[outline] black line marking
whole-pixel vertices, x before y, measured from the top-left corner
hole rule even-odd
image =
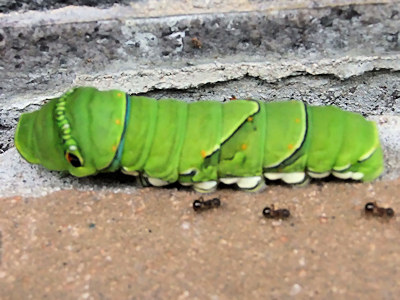
[[[378,148],[377,146],[372,153],[366,158],[362,160],[357,160],[358,163],[360,163],[364,162],[369,159],[374,155]]]
[[[306,140],[308,133],[308,129],[309,125],[308,122],[309,120],[307,108],[307,104],[303,102],[305,114],[305,124],[306,128],[304,134],[303,139],[299,147],[294,151],[292,155],[287,158],[283,161],[282,161],[281,165],[283,165],[289,160],[297,154],[303,146]]]
[[[228,141],[237,131],[239,131],[244,124],[246,124],[249,117],[253,117],[260,112],[260,104],[258,101],[254,100],[249,100],[247,101],[252,101],[256,103],[258,108],[257,111],[250,115],[246,117],[246,118],[236,129],[230,136],[221,143],[220,142],[219,147],[208,155],[204,157],[204,162],[211,159],[211,157],[219,152],[221,151],[221,149],[222,145]],[[218,160],[218,162],[215,167],[217,168],[217,173],[218,173],[219,165],[221,161],[220,158],[220,153],[219,153]],[[177,174],[180,176],[185,176],[190,175],[192,174]],[[197,181],[193,181],[191,177],[191,182],[193,183],[197,183]],[[218,174],[216,179],[218,181],[219,177]],[[209,166],[209,163],[204,165]],[[221,122],[223,122],[222,118],[221,117]],[[195,172],[196,175],[199,172]]]
[[[310,180],[310,177],[305,171],[304,174],[305,175],[302,181],[295,183],[293,183],[293,185],[297,185],[299,186],[304,184],[307,183],[308,180]]]
[[[124,125],[120,140],[117,149],[113,158],[109,165],[100,171],[105,171],[114,165],[114,163],[118,163],[118,169],[122,166],[120,166],[122,154],[125,142],[125,135],[128,125],[128,121],[130,116],[130,112],[131,102],[130,97],[126,92],[125,94],[125,103],[126,105],[124,119]]]
[[[344,173],[348,171],[352,166],[353,168],[353,164],[351,164],[346,168],[341,170],[337,170],[333,168],[331,171],[339,173]]]
[[[267,168],[263,168],[263,173],[272,170],[290,165],[298,160],[301,157],[296,157],[302,149],[307,139],[309,123],[309,118],[308,114],[307,105],[305,102],[303,102],[305,114],[305,124],[306,128],[304,134],[303,139],[300,145],[290,156],[283,160],[280,164],[273,167]]]
[[[209,158],[219,151],[220,151],[223,144],[225,143],[246,123],[248,118],[251,117],[253,117],[260,112],[260,104],[258,101],[254,100],[246,100],[248,101],[252,101],[256,103],[258,108],[258,110],[254,113],[248,116],[237,128],[228,138],[221,143],[220,144],[218,148],[208,155],[204,157],[204,159],[208,159]],[[223,121],[221,118],[221,122]],[[219,161],[218,162],[219,164]]]
[[[219,149],[217,149],[214,153],[221,150],[222,146],[227,142],[228,142],[230,138],[231,138],[248,122],[248,118],[251,117],[253,117],[260,112],[260,104],[258,101],[254,100],[246,100],[248,101],[252,101],[256,103],[258,108],[256,112],[246,117],[244,121],[236,128],[232,134],[221,143],[220,144]],[[219,176],[219,167],[221,160],[221,155],[218,156],[217,173],[217,181],[220,177]],[[235,157],[233,157],[229,159],[224,159],[225,161],[230,160],[231,160]],[[210,155],[211,156],[213,153]]]
[[[260,103],[257,101],[253,100],[249,100],[247,101],[252,101],[256,103],[258,108],[258,110],[254,113],[248,116],[237,128],[229,137],[227,137],[225,141],[223,141],[220,145],[220,149],[222,146],[222,145],[226,143],[229,139],[233,137],[235,133],[239,131],[244,124],[246,124],[249,117],[253,117],[260,112]]]
[[[240,128],[246,124],[249,117],[253,117],[260,112],[260,104],[258,101],[254,100],[246,100],[248,101],[252,101],[256,103],[258,108],[256,112],[248,116],[237,128],[230,136],[221,143],[220,144],[218,148],[204,158],[204,160],[209,159],[215,154],[221,150],[222,145],[226,143],[230,138],[234,136],[234,134],[240,130]],[[217,172],[218,174],[219,166],[219,165],[221,161],[220,159],[221,155],[219,155],[218,158],[218,162],[216,166],[217,168]],[[218,181],[219,177],[217,174],[217,179]],[[221,121],[222,122],[223,122],[222,118]]]
[[[329,172],[333,170],[334,172],[334,169],[326,170],[328,171],[318,172],[310,170],[307,166],[304,171],[307,172],[314,173],[312,174],[317,174],[321,175],[327,172]]]
[[[143,188],[144,187],[148,187],[153,186],[149,181],[147,177],[146,176],[145,177],[143,172],[140,172],[138,177],[139,181]]]
[[[199,171],[193,170],[188,173],[180,173],[179,176],[191,176],[191,177],[195,176],[198,172]]]

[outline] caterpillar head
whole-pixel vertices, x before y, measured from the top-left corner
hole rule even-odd
[[[81,177],[93,174],[110,167],[116,155],[124,128],[126,108],[126,94],[115,90],[103,92],[91,87],[75,88],[58,98],[51,100],[39,110],[22,115],[18,123],[15,138],[15,145],[19,152],[28,162],[42,165],[51,170],[64,171],[69,171],[72,175]]]

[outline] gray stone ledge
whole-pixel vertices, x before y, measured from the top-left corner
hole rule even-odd
[[[169,68],[167,69],[146,69],[131,71],[124,71],[119,73],[99,75],[79,75],[74,81],[74,86],[88,85],[97,87],[101,89],[122,89],[132,94],[151,91],[157,89],[187,89],[207,84],[240,79],[247,76],[269,82],[275,82],[287,77],[303,75],[332,75],[340,79],[347,79],[351,77],[363,74],[369,71],[380,70],[400,71],[400,54],[396,55],[376,56],[341,57],[337,59],[323,59],[319,61],[313,61],[308,59],[289,61],[264,62],[222,63],[218,62],[196,66],[185,67],[178,69]],[[132,82],[136,82],[133,87]]]
[[[343,80],[351,77],[358,76],[370,71],[386,70],[395,71],[400,71],[400,54],[394,55],[368,57],[364,56],[354,57],[343,57],[336,59],[323,59],[319,61],[312,61],[305,59],[298,61],[293,61],[226,63],[218,62],[180,68],[165,68],[141,69],[129,71],[91,75],[77,75],[70,86],[93,86],[102,90],[113,89],[119,89],[131,94],[144,93],[152,90],[167,89],[179,89],[183,90],[204,85],[250,77],[268,82],[275,82],[292,76],[309,75],[331,75]],[[15,93],[7,98],[7,102],[2,105],[2,109],[10,109],[14,108],[21,109],[31,104],[41,103],[45,99],[51,99],[59,96],[64,92],[49,90],[37,95]]]
[[[382,4],[391,4],[399,1],[387,0],[321,0],[317,1],[311,0],[241,0],[227,1],[213,0],[209,1],[199,0],[172,0],[168,1],[150,0],[100,0],[96,1],[80,0],[71,0],[64,3],[54,0],[42,0],[35,4],[35,1],[29,0],[22,0],[18,1],[21,5],[14,5],[12,9],[7,8],[13,5],[6,0],[0,0],[0,8],[4,13],[0,13],[0,22],[4,21],[12,26],[18,26],[18,24],[23,24],[39,22],[41,25],[68,21],[71,22],[86,22],[96,20],[105,20],[112,19],[161,17],[194,14],[219,13],[242,12],[258,11],[267,12],[291,9],[335,7],[353,5]],[[2,5],[2,1],[7,2]]]
[[[143,92],[159,88],[184,88],[238,78],[247,75],[269,81],[275,81],[285,77],[301,74],[330,74],[343,79],[368,71],[381,69],[398,70],[400,47],[398,36],[400,25],[400,4],[384,5],[380,4],[311,9],[283,10],[256,12],[201,14],[138,19],[134,18],[84,21],[85,17],[81,21],[63,23],[69,16],[55,18],[54,24],[38,23],[9,27],[5,17],[0,20],[0,103],[1,107],[20,107],[61,93],[75,84],[107,86],[119,86],[130,92]],[[48,12],[50,20],[53,12]]]

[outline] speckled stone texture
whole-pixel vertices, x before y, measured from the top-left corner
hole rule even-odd
[[[74,84],[90,84],[105,88],[110,86],[123,88],[129,92],[144,92],[154,89],[188,88],[210,83],[242,78],[247,75],[269,82],[304,74],[321,74],[332,75],[343,79],[377,69],[400,70],[398,31],[400,25],[399,4],[382,5],[367,5],[259,12],[171,16],[152,19],[142,19],[126,16],[119,18],[118,14],[104,19],[85,21],[84,17],[64,21],[51,13],[17,18],[6,15],[0,18],[0,66],[5,70],[0,75],[0,102],[6,107],[21,106],[64,91]],[[80,12],[75,8],[65,8],[66,17]]]
[[[115,4],[122,4],[126,5],[130,2],[137,2],[137,0],[74,0],[24,0],[12,1],[2,0],[0,3],[0,13],[9,13],[15,11],[38,10],[43,10],[54,9],[64,7],[70,5],[93,6],[97,7],[104,8],[111,6]]]

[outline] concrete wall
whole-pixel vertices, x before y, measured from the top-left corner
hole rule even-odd
[[[221,101],[234,95],[238,98],[251,98],[269,101],[286,98],[295,98],[313,104],[333,104],[348,110],[360,112],[378,122],[385,151],[386,164],[385,179],[398,178],[400,173],[400,40],[400,4],[396,1],[267,1],[249,0],[223,1],[147,1],[106,1],[70,1],[78,6],[62,6],[54,1],[26,1],[20,8],[0,3],[0,45],[0,152],[7,152],[0,156],[0,181],[8,182],[7,178],[33,170],[33,179],[39,171],[54,178],[54,174],[28,165],[20,160],[13,147],[13,133],[20,113],[35,109],[47,99],[59,95],[73,85],[91,85],[102,89],[117,88],[133,93],[141,93],[158,98],[172,97],[188,101],[211,99]]]

